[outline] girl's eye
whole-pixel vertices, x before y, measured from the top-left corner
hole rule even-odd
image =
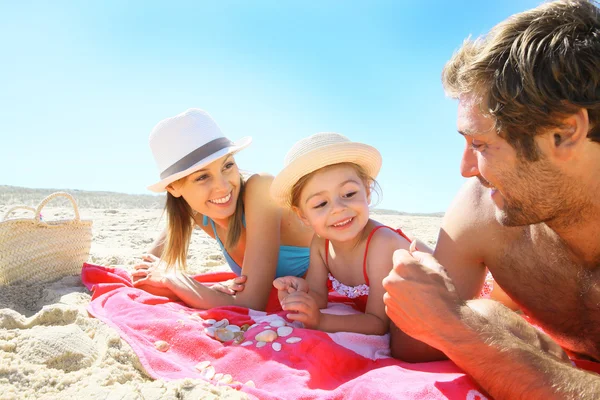
[[[358,192],[356,191],[352,191],[354,192],[350,192],[344,195],[343,197],[346,198],[351,198]]]
[[[324,207],[327,203],[328,202],[324,201],[314,206],[313,208],[316,209]]]
[[[235,164],[234,162],[229,162],[225,164],[224,169],[227,170],[232,168]]]

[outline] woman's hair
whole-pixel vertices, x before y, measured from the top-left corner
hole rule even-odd
[[[450,96],[457,98],[464,94],[477,96],[484,114],[493,117],[496,131],[514,147],[519,154],[532,161],[540,158],[533,138],[545,129],[561,126],[561,119],[576,112],[581,108],[587,109],[590,123],[588,137],[591,141],[600,142],[600,11],[595,2],[586,0],[562,0],[548,3],[531,10],[514,15],[493,28],[487,36],[474,40],[467,39],[446,65],[442,75],[445,90]]]
[[[169,269],[174,267],[183,271],[187,270],[187,256],[192,233],[195,224],[193,211],[183,197],[176,197],[167,191],[167,196],[165,206],[165,211],[167,215],[167,233],[161,258],[166,264]],[[236,204],[235,212],[229,220],[227,235],[225,242],[226,249],[231,249],[237,244],[241,235],[243,227],[245,181],[240,175],[240,188]]]
[[[355,170],[358,176],[364,184],[369,194],[374,192],[378,194],[380,193],[379,186],[375,179],[369,175],[363,167],[357,164],[349,162],[345,162],[341,163],[326,166],[301,177],[293,186],[291,192],[291,203],[292,207],[299,207],[300,199],[302,191],[308,181],[315,173],[324,169],[342,165],[351,167]]]

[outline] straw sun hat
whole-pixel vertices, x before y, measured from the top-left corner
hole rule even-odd
[[[370,177],[376,178],[382,164],[382,159],[378,150],[368,145],[351,141],[340,133],[318,133],[297,142],[287,154],[284,160],[284,169],[275,177],[270,189],[271,196],[282,206],[291,207],[291,190],[298,180],[304,176],[326,166],[346,162],[354,163],[364,168]]]
[[[156,192],[163,192],[169,184],[202,168],[225,155],[232,154],[248,146],[252,140],[249,136],[234,142],[226,138],[212,117],[204,110],[192,108],[180,114],[160,121],[154,128],[149,137],[149,143],[160,174],[160,181],[148,187],[149,190]]]

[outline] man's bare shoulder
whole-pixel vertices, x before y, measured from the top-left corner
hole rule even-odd
[[[495,207],[490,197],[489,189],[482,186],[476,178],[470,178],[462,187],[446,212],[442,222],[441,231],[453,241],[466,245],[475,246],[480,244],[486,246],[490,245],[490,238],[496,236],[503,228],[496,219],[495,214]]]

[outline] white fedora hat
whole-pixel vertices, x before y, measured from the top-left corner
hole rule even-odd
[[[382,165],[382,159],[378,150],[368,145],[351,141],[342,134],[327,132],[325,133],[318,133],[297,142],[287,154],[284,160],[284,167],[271,184],[270,191],[272,198],[283,206],[291,207],[291,193],[292,189],[299,179],[323,167],[335,164],[347,162],[356,164],[362,167],[371,178],[375,179]]]
[[[226,138],[212,117],[204,110],[192,108],[180,114],[160,121],[151,132],[149,139],[149,143],[160,174],[160,181],[148,187],[149,190],[156,192],[163,192],[169,184],[202,168],[214,161],[226,155],[234,153],[248,146],[252,140],[249,136],[234,142]]]

